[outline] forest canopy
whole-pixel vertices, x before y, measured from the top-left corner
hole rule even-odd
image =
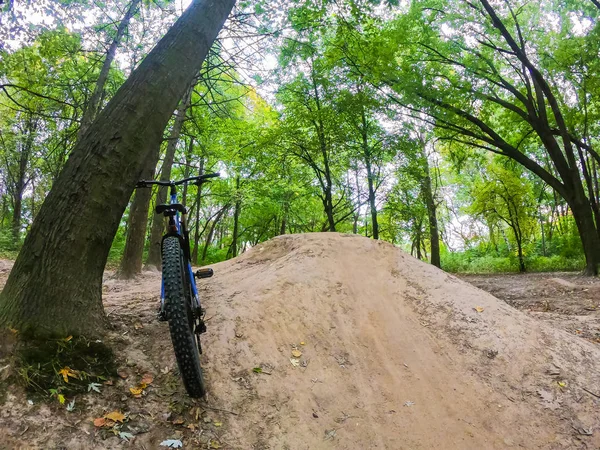
[[[331,231],[354,233],[390,242],[448,271],[463,272],[582,270],[596,275],[600,264],[600,128],[600,4],[593,0],[522,0],[292,1],[239,0],[216,40],[164,129],[154,130],[162,136],[162,144],[145,152],[143,178],[174,179],[218,171],[223,177],[200,188],[191,185],[182,192],[182,202],[189,210],[193,263],[203,265],[234,257],[256,244],[281,234]],[[177,0],[45,0],[33,2],[14,0],[2,6],[0,35],[0,254],[15,257],[43,204],[77,144],[135,70],[190,3]],[[107,259],[127,278],[140,271],[143,263],[159,265],[162,219],[153,214],[153,204],[164,202],[165,191],[134,192],[119,224]]]

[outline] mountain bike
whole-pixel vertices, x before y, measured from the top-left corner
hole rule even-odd
[[[161,242],[162,258],[162,278],[160,304],[158,315],[159,321],[168,321],[173,348],[186,391],[193,398],[204,397],[206,391],[199,356],[202,352],[199,335],[207,331],[204,319],[204,312],[199,299],[195,278],[207,278],[213,275],[212,269],[206,268],[193,272],[190,253],[189,233],[186,220],[187,210],[177,199],[177,186],[191,183],[200,186],[212,178],[219,177],[219,173],[212,173],[176,181],[148,181],[142,180],[137,183],[136,188],[149,188],[153,185],[170,187],[170,203],[156,205],[155,212],[167,218],[167,228]]]

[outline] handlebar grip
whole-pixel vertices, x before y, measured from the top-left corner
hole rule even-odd
[[[149,187],[149,186],[145,180],[141,180],[136,183],[135,188],[145,188]]]
[[[211,178],[220,177],[220,173],[218,171],[217,173],[213,173],[204,175],[203,174],[202,179],[206,179]]]

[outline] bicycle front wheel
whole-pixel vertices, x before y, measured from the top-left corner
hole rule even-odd
[[[174,236],[168,236],[163,241],[162,257],[165,303],[165,307],[169,325],[171,338],[178,365],[187,393],[194,398],[204,397],[206,393],[199,356],[199,352],[194,333],[194,319],[191,307],[189,283],[187,279],[185,267],[185,260],[179,239]]]

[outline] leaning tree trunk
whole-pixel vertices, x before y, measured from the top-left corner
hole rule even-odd
[[[111,66],[116,54],[116,51],[127,28],[131,19],[135,12],[141,0],[133,0],[130,5],[124,16],[118,25],[116,34],[108,50],[100,72],[99,77],[96,83],[91,97],[85,108],[81,121],[80,128],[78,134],[78,141],[82,138],[99,111],[101,101],[103,97]]]
[[[36,217],[3,291],[0,295],[0,324],[18,329],[22,335],[34,335],[40,337],[83,335],[90,337],[102,335],[105,329],[106,319],[101,302],[103,273],[108,254],[122,216],[149,154],[162,139],[162,133],[179,101],[197,72],[236,0],[195,0],[123,85],[77,144]]]
[[[187,109],[190,103],[192,87],[190,86],[178,110],[169,138],[162,167],[160,181],[169,181],[171,177],[171,171],[178,142],[185,118]],[[156,214],[152,222],[150,241],[147,264],[161,269],[161,243],[164,230],[164,219]],[[168,188],[165,186],[159,186],[156,197],[156,205],[163,204],[167,201],[167,192]]]
[[[117,275],[121,279],[130,279],[142,272],[143,253],[148,221],[148,214],[152,193],[151,189],[138,189],[135,193],[133,202],[132,202],[129,215],[127,236],[123,255]],[[160,151],[160,145],[157,145],[151,157],[147,159],[147,164],[139,178],[147,180],[153,179]]]

